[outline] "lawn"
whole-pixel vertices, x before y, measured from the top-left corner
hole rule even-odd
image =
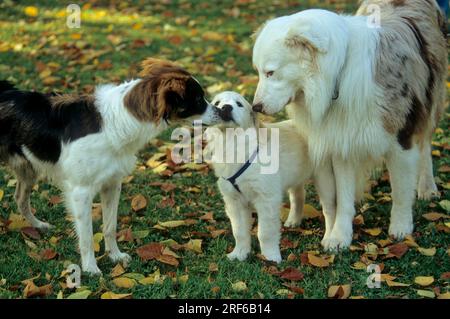
[[[415,207],[415,232],[413,237],[397,245],[389,240],[387,232],[391,203],[389,182],[386,173],[375,174],[364,203],[358,206],[353,244],[350,250],[334,255],[324,252],[320,245],[324,224],[314,187],[307,188],[308,217],[298,229],[282,231],[282,264],[274,265],[261,260],[257,240],[253,236],[253,254],[247,262],[230,262],[226,257],[234,243],[222,200],[215,183],[216,178],[206,165],[174,166],[165,154],[176,141],[170,141],[170,130],[152,142],[140,153],[136,171],[124,182],[119,211],[119,246],[134,258],[126,269],[112,263],[104,256],[99,208],[93,207],[94,228],[99,266],[103,273],[102,277],[82,276],[82,286],[76,291],[65,286],[64,271],[69,264],[80,262],[73,227],[65,212],[60,192],[49,184],[39,183],[32,196],[32,204],[40,218],[57,226],[48,233],[40,234],[29,228],[18,218],[14,199],[14,176],[0,168],[0,298],[66,298],[71,295],[93,298],[123,297],[142,298],[327,298],[330,286],[343,286],[336,294],[341,297],[364,298],[433,298],[450,291],[450,218],[448,214],[450,189],[450,116],[447,112],[435,135],[433,157],[441,199],[432,202],[418,201]],[[137,76],[140,61],[151,56],[175,60],[197,77],[212,98],[215,93],[230,89],[239,91],[251,100],[258,80],[251,63],[252,44],[251,35],[261,23],[270,18],[312,7],[321,7],[343,12],[353,12],[355,1],[275,1],[259,0],[219,1],[151,1],[151,5],[140,1],[118,2],[92,1],[82,6],[81,28],[70,29],[66,25],[66,8],[58,1],[29,1],[6,1],[0,3],[0,75],[23,89],[66,92],[90,92],[98,83],[117,82]],[[166,255],[173,257],[142,261],[136,249],[151,243],[163,243]],[[366,283],[369,274],[365,267],[372,263],[379,265],[383,275],[381,287],[369,289]]]

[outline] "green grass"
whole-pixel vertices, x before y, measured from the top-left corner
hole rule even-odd
[[[36,18],[25,16],[24,7],[34,5],[36,1],[20,1],[19,5],[6,1],[0,4],[0,74],[24,89],[69,92],[91,91],[95,84],[128,79],[137,75],[139,62],[146,57],[155,56],[178,61],[198,77],[211,94],[224,89],[238,90],[250,99],[254,91],[257,79],[251,63],[252,34],[260,24],[269,18],[294,12],[312,6],[350,12],[354,9],[353,1],[301,1],[277,1],[258,1],[223,1],[213,4],[208,1],[172,1],[170,5],[154,4],[142,5],[143,0],[113,8],[105,1],[84,9],[81,29],[68,29],[65,25],[64,8],[56,1],[39,1],[39,13]],[[91,298],[98,298],[103,292],[132,293],[133,298],[286,298],[282,279],[265,271],[269,265],[254,256],[259,250],[256,237],[253,241],[253,254],[247,262],[229,262],[225,255],[234,243],[221,198],[212,172],[187,171],[167,178],[154,173],[149,169],[134,171],[134,179],[123,187],[120,205],[119,229],[150,230],[149,235],[141,240],[120,243],[120,247],[134,257],[126,272],[147,275],[158,269],[168,278],[161,283],[148,286],[138,285],[131,289],[117,288],[112,282],[109,272],[115,265],[103,257],[99,262],[104,278],[83,276],[82,284],[92,291]],[[352,284],[351,295],[372,298],[402,297],[417,298],[417,289],[439,288],[442,293],[448,290],[449,281],[440,279],[442,273],[450,270],[449,234],[442,230],[443,221],[431,222],[420,216],[428,212],[445,212],[437,202],[419,202],[415,205],[415,240],[422,248],[436,247],[437,251],[433,257],[427,257],[412,248],[400,259],[383,259],[380,255],[375,263],[385,263],[383,272],[397,277],[396,281],[412,284],[405,288],[390,288],[384,282],[379,290],[366,287],[367,271],[350,268],[363,255],[363,251],[348,251],[336,255],[333,263],[324,269],[301,264],[299,255],[307,251],[322,251],[320,245],[324,224],[321,218],[306,220],[301,226],[313,235],[283,232],[283,238],[299,243],[297,247],[282,250],[284,262],[276,268],[297,267],[306,277],[295,284],[305,290],[295,298],[326,298],[329,285]],[[80,263],[71,223],[66,219],[63,204],[51,205],[48,198],[59,193],[58,189],[42,183],[32,197],[32,204],[40,217],[57,227],[37,240],[27,238],[20,232],[0,229],[0,298],[21,298],[25,287],[20,281],[40,275],[34,282],[38,285],[52,284],[53,288],[52,299],[62,289],[65,297],[74,291],[61,288],[60,274],[68,263]],[[389,183],[379,179],[371,191],[375,199],[369,199],[370,209],[363,213],[365,225],[355,227],[354,245],[374,243],[387,238],[390,203],[378,203],[379,198],[390,192]],[[211,231],[212,227],[229,231],[218,238],[203,238],[201,254],[180,250],[180,265],[175,267],[155,261],[142,262],[134,250],[144,244],[172,239],[181,244]],[[435,169],[449,165],[450,119],[447,113],[441,125],[442,131],[435,135],[436,148],[442,156],[435,156]],[[0,217],[4,220],[17,211],[13,198],[14,188],[6,186],[13,176],[0,168],[0,187],[5,193],[0,205]],[[177,220],[197,217],[213,211],[215,223],[199,220],[197,224],[164,231],[152,228],[159,221]],[[59,255],[50,261],[37,261],[30,257],[30,252],[39,252],[46,248],[53,248]],[[131,198],[142,193],[148,200],[147,209],[137,213],[131,210]],[[450,181],[448,173],[436,172],[443,200],[449,198],[449,191],[442,187]],[[418,275],[435,277],[435,281],[430,287],[422,288],[413,283]],[[153,186],[152,182],[168,182],[176,184],[177,188],[168,194]],[[157,149],[154,143],[139,154],[139,168]],[[307,202],[319,209],[316,192],[309,187]],[[361,229],[380,227],[384,231],[377,237],[368,236]],[[201,38],[206,31],[213,31],[223,35],[219,41]],[[249,288],[244,292],[233,291],[231,284],[243,280]],[[49,77],[39,75],[47,66],[55,78],[53,84],[45,84]],[[189,275],[187,283],[174,283],[169,277]],[[161,208],[161,203],[172,194],[175,202],[173,206]],[[158,138],[163,143],[170,141],[170,131]],[[101,232],[101,221],[94,222],[94,232]],[[208,270],[211,263],[217,263],[218,272]],[[290,253],[298,257],[295,261],[285,261]],[[189,192],[188,187],[198,187],[200,192]],[[51,243],[53,237],[61,238],[55,245]]]

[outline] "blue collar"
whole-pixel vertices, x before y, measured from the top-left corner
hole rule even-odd
[[[238,171],[232,176],[226,179],[226,180],[230,182],[235,189],[240,193],[241,193],[241,191],[239,187],[236,183],[236,179],[242,175],[250,166],[255,159],[259,152],[259,145],[257,148],[250,157]]]

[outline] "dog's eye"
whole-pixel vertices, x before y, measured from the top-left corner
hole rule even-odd
[[[243,107],[243,104],[241,102],[237,101],[237,106],[239,107]]]
[[[217,102],[213,105],[218,106],[219,106],[220,102],[221,101],[215,101]]]
[[[266,73],[266,77],[268,78],[274,75],[274,71],[270,71]]]

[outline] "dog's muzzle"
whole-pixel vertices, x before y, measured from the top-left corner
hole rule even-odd
[[[224,121],[226,122],[233,121],[232,113],[233,107],[230,105],[225,105],[221,108],[216,108],[217,115]]]

